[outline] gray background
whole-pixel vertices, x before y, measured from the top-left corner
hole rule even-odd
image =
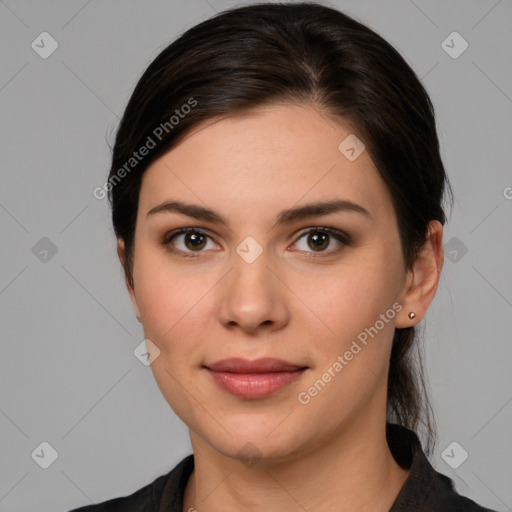
[[[106,200],[95,200],[91,191],[104,183],[109,165],[108,133],[114,127],[139,76],[155,55],[181,32],[221,9],[243,3],[226,1],[23,1],[7,0],[0,3],[1,72],[0,99],[2,178],[0,209],[2,264],[0,268],[0,310],[2,325],[0,368],[0,511],[62,511],[134,492],[171,468],[191,450],[186,429],[164,401],[149,369],[132,354],[144,335],[135,319],[117,260]],[[439,292],[425,322],[426,360],[440,433],[432,464],[453,479],[459,492],[499,511],[512,510],[512,382],[511,378],[512,336],[512,166],[512,65],[512,4],[511,0],[454,1],[435,0],[339,1],[330,3],[367,24],[395,46],[423,80],[437,111],[442,153],[457,198],[445,236],[447,256]],[[470,454],[467,460],[454,470],[442,458],[443,450],[455,440]],[[470,44],[459,58],[452,58],[440,44],[455,30]],[[30,46],[45,30],[58,42],[58,49],[44,60]],[[45,440],[58,452],[58,458],[45,470],[30,455]],[[58,249],[54,255],[47,240],[46,236]],[[460,39],[449,45],[461,49]]]

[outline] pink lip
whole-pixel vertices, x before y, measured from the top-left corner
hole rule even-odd
[[[230,358],[211,364],[206,367],[218,385],[223,389],[236,396],[248,399],[256,399],[270,396],[300,378],[306,368],[277,359],[264,358],[251,361],[238,358]]]

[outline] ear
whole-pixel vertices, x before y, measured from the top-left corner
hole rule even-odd
[[[396,319],[395,327],[400,328],[410,327],[419,323],[424,316],[436,293],[444,260],[444,256],[442,247],[443,229],[442,224],[438,221],[431,221],[428,227],[428,231],[426,241],[424,245],[420,250],[417,257],[407,275],[402,295],[399,301],[403,308],[397,316]],[[412,312],[416,315],[412,320],[408,315]]]
[[[124,240],[120,237],[117,241],[117,253],[122,266],[124,271],[125,278],[125,282],[130,298],[132,302],[135,313],[139,318],[140,314],[135,295],[134,287],[132,285],[128,277],[128,273],[129,271],[127,267],[125,245]]]

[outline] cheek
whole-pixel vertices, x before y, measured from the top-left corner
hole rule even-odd
[[[385,383],[387,377],[389,356],[394,330],[394,320],[398,306],[389,288],[388,277],[370,265],[360,269],[351,266],[351,272],[340,271],[336,279],[324,280],[322,293],[315,287],[315,292],[311,293],[311,283],[297,294],[305,294],[309,289],[309,306],[318,316],[322,324],[321,330],[314,329],[310,326],[298,325],[298,331],[303,333],[303,337],[316,340],[306,348],[315,362],[315,367],[301,389],[299,404],[307,404],[303,411],[309,418],[321,418],[322,428],[335,430],[341,417],[348,416],[368,406],[377,395],[381,400],[386,393]],[[327,408],[331,411],[328,416],[324,413]]]
[[[354,329],[359,330],[374,324],[376,320],[390,308],[395,301],[397,296],[401,277],[398,264],[394,263],[390,254],[387,258],[378,250],[374,254],[349,258],[341,264],[328,271],[312,273],[310,277],[296,282],[293,289],[296,294],[304,303],[307,308],[316,314],[325,327],[329,327],[325,334],[330,332],[338,338],[347,339],[347,335],[355,335]]]
[[[170,257],[163,248],[157,246],[142,239],[134,258],[134,277],[137,302],[146,320],[145,324],[150,327],[161,335],[171,329],[200,298],[201,288],[201,279],[196,275],[185,274],[177,265],[173,264]]]
[[[387,254],[380,247],[374,246],[371,252],[369,246],[364,254],[346,261],[346,265],[340,265],[328,276],[318,277],[313,281],[305,280],[297,290],[297,295],[306,298],[304,302],[318,317],[313,331],[312,325],[305,329],[316,342],[307,348],[317,363],[308,385],[313,385],[319,378],[323,382],[329,382],[327,390],[321,392],[323,398],[316,403],[315,408],[325,406],[329,400],[339,401],[351,407],[357,407],[367,402],[386,378],[397,310],[402,308],[396,301],[400,271],[400,259],[388,249]]]
[[[339,264],[328,266],[321,264],[298,264],[295,269],[283,269],[282,276],[284,282],[293,293],[277,294],[280,300],[286,300],[291,320],[290,327],[306,328],[318,338],[341,340],[350,340],[365,328],[372,326],[382,313],[392,306],[396,293],[399,276],[397,255],[381,242],[358,250],[346,256]],[[193,350],[194,341],[203,338],[206,327],[211,328],[215,323],[214,313],[217,294],[216,286],[225,286],[221,279],[223,270],[214,265],[176,264],[168,254],[159,248],[141,244],[135,259],[134,275],[137,301],[145,322],[145,331],[148,338],[154,337],[162,345],[161,350],[170,350],[173,339],[181,341],[175,350],[189,342],[188,350]]]
[[[204,308],[208,290],[212,287],[213,280],[206,275],[184,275],[162,257],[141,249],[134,270],[137,300],[144,322],[144,336],[155,344],[161,352],[151,365],[155,380],[164,397],[176,414],[184,420],[190,418],[196,405],[195,401],[190,399],[190,391],[195,388],[193,368],[201,365],[203,354],[201,350],[205,330],[200,324],[200,319],[205,317]]]
[[[188,386],[193,372],[203,364],[209,336],[214,335],[214,328],[221,329],[214,315],[218,286],[222,286],[222,276],[226,269],[204,265],[178,263],[165,252],[148,245],[144,247],[142,243],[135,260],[134,275],[137,302],[144,322],[144,336],[153,341],[160,351],[160,357],[153,363],[156,379],[170,378],[164,374],[164,369],[174,377],[178,377],[181,384]]]

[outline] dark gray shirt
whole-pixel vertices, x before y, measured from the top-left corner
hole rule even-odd
[[[393,456],[399,465],[405,469],[410,469],[410,473],[389,512],[496,512],[479,505],[456,492],[451,479],[435,470],[426,457],[418,437],[414,432],[398,425],[387,423],[387,440]],[[178,463],[170,472],[157,478],[151,483],[128,496],[112,499],[102,503],[75,509],[69,512],[182,512],[184,491],[194,467],[194,458],[191,454]]]

